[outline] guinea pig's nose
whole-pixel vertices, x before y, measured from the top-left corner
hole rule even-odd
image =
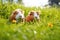
[[[36,19],[38,18],[36,17],[35,17]]]

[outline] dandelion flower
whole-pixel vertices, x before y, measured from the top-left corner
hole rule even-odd
[[[48,23],[48,25],[51,29],[53,26],[53,24],[52,23]]]
[[[16,23],[16,20],[11,21],[14,23]]]

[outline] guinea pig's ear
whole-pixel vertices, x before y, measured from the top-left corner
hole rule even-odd
[[[19,13],[17,12],[16,10],[13,14],[15,15]]]
[[[30,12],[30,15],[34,15],[34,12]]]
[[[38,16],[39,14],[39,12],[35,12],[37,13]]]
[[[24,11],[22,10],[19,11],[23,14],[24,14]]]

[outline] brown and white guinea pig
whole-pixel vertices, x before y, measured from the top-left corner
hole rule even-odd
[[[39,21],[40,17],[38,16],[40,15],[39,12],[34,11],[30,11],[32,12],[29,12],[28,16],[24,19],[28,22],[33,21],[36,17],[36,21]]]
[[[20,17],[23,22],[25,17],[24,16],[24,11],[20,9],[15,9],[17,10],[14,10],[10,17],[10,21],[16,20],[17,23],[18,21],[18,20]]]

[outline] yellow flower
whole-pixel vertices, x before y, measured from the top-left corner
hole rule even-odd
[[[16,20],[11,21],[14,23],[16,23]]]
[[[48,25],[51,29],[53,26],[53,24],[52,23],[48,23]]]

